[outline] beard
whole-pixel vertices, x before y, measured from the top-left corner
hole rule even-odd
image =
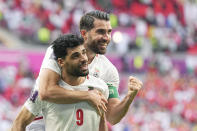
[[[88,46],[88,48],[94,52],[94,53],[99,54],[105,54],[107,50],[107,45],[105,48],[101,47],[102,44],[103,46],[106,42],[108,46],[109,42],[108,41],[108,44],[106,40],[93,40]]]
[[[87,76],[89,74],[89,70],[82,71],[78,70],[74,70],[76,71],[72,72],[72,75],[75,76]]]
[[[80,65],[76,66],[70,66],[70,68],[67,68],[67,71],[70,75],[79,77],[82,76],[87,76],[89,74],[89,70],[87,69],[83,69],[85,70],[81,69],[81,65],[82,66],[85,64],[87,64],[87,62],[82,62]]]

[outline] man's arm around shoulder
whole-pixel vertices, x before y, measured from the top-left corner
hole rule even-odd
[[[74,91],[65,89],[59,86],[58,83],[60,79],[60,75],[53,71],[49,69],[42,69],[39,78],[39,95],[41,100],[43,100],[56,103],[59,104],[69,104],[74,103],[85,100],[88,100],[88,92],[82,91]]]
[[[59,104],[70,104],[79,102],[83,101],[87,101],[89,103],[101,114],[100,112],[101,109],[105,111],[106,111],[106,107],[105,105],[108,101],[95,90],[89,91],[74,91],[65,89],[59,86],[58,83],[60,79],[60,75],[53,71],[49,69],[42,69],[39,78],[39,95],[41,100],[43,100]],[[104,103],[106,103],[105,104],[101,104]]]

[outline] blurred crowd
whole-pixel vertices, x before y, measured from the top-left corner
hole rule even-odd
[[[197,131],[197,96],[195,95],[197,92],[197,59],[194,54],[197,54],[197,0],[46,0],[0,0],[0,28],[5,28],[27,42],[30,41],[34,43],[47,45],[61,34],[70,32],[79,33],[78,25],[81,16],[86,12],[95,9],[99,9],[111,13],[110,18],[113,29],[112,36],[112,40],[109,46],[109,54],[106,55],[118,69],[120,76],[120,85],[119,90],[121,99],[127,91],[127,76],[131,74],[139,77],[145,85],[136,98],[125,118],[117,125],[110,127],[111,131]],[[11,126],[13,120],[24,102],[29,96],[34,84],[37,72],[32,71],[23,60],[18,67],[12,66],[0,66],[0,130],[5,131]],[[176,56],[179,52],[181,55]],[[132,52],[136,53],[133,56]],[[187,56],[189,54],[192,56]]]
[[[11,66],[0,66],[0,106],[1,104],[0,113],[0,129],[3,131],[8,131],[8,130],[11,126],[13,121],[16,117],[17,114],[20,110],[22,105],[23,105],[27,98],[29,98],[31,90],[33,89],[35,81],[35,77],[36,77],[32,71],[28,67],[26,61],[21,61],[21,63],[19,63],[18,67],[10,65]]]
[[[127,91],[127,87],[128,76],[131,74],[140,78],[143,82],[144,86],[136,98],[127,115],[120,124],[112,127],[113,131],[197,131],[197,95],[196,97],[197,89],[197,68],[194,70],[192,70],[186,66],[186,69],[183,64],[188,65],[182,61],[174,61],[167,57],[164,59],[162,58],[163,62],[159,59],[153,60],[146,63],[146,67],[142,67],[141,69],[137,66],[132,67],[130,63],[128,70],[122,70],[120,74],[120,82],[119,91],[122,99]],[[120,63],[115,59],[108,57],[117,68]],[[119,70],[126,68],[118,68]],[[122,75],[127,73],[128,75]],[[121,64],[124,65],[124,63]]]
[[[127,115],[119,125],[112,127],[113,131],[197,131],[197,95],[196,97],[197,89],[197,83],[196,76],[192,75],[182,75],[184,74],[175,75],[171,71],[171,73],[164,74],[162,75],[156,71],[150,70],[145,74],[144,84],[144,88],[141,90],[130,109]],[[125,89],[123,89],[122,95],[123,93]]]
[[[95,9],[103,10],[110,13],[111,23],[114,29],[112,36],[112,43],[116,43],[114,46],[113,51],[120,53],[129,53],[133,49],[138,49],[151,55],[151,53],[156,51],[181,52],[186,52],[196,47],[197,45],[197,4],[196,0],[62,0],[49,0],[45,1],[39,0],[0,0],[0,27],[8,29],[25,40],[48,44],[58,36],[63,33],[73,32],[74,33],[80,33],[78,28],[80,17],[86,12]]]
[[[195,95],[197,92],[197,84],[196,73],[189,70],[183,71],[178,69],[177,66],[172,66],[171,68],[167,68],[171,66],[162,67],[158,66],[157,62],[153,65],[150,61],[144,71],[139,72],[138,66],[132,68],[129,74],[122,70],[120,74],[120,88],[119,86],[120,99],[122,99],[127,91],[127,87],[128,75],[132,74],[132,75],[136,76],[142,80],[144,84],[144,86],[137,96],[128,113],[124,119],[118,124],[114,126],[109,126],[111,131],[197,131],[197,96]],[[28,65],[25,61],[21,61],[18,66],[6,66],[0,68],[0,102],[1,106],[0,111],[0,128],[5,131],[11,126],[12,122],[16,116],[24,102],[29,96],[34,84],[37,73],[31,71]],[[109,59],[111,59],[112,63],[118,67],[121,63],[112,57],[108,56]]]

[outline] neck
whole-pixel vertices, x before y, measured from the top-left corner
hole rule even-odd
[[[82,84],[85,80],[85,76],[76,76],[70,75],[62,71],[62,79],[68,84],[72,86],[76,86]]]
[[[87,51],[88,63],[89,65],[91,63],[96,55],[95,53],[92,53],[92,51]]]
[[[90,49],[86,46],[85,47],[87,50],[88,64],[90,64],[93,60],[96,55],[96,53],[95,53]]]

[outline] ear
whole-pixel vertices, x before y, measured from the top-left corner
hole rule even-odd
[[[64,59],[60,58],[58,58],[57,61],[60,67],[62,68],[64,65]]]
[[[81,35],[85,41],[86,39],[87,41],[87,31],[83,29],[81,30],[80,31]]]

